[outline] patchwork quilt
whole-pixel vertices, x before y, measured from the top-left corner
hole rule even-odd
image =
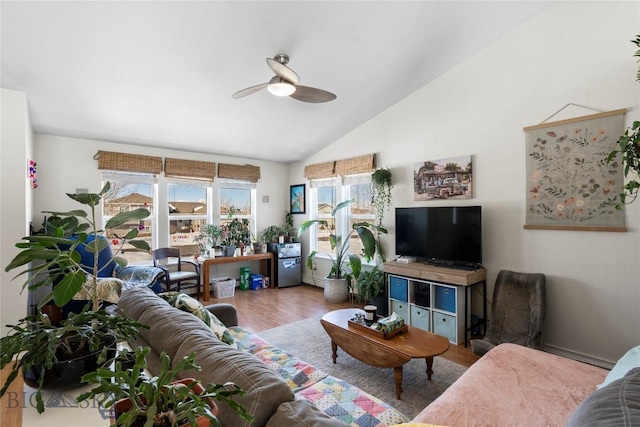
[[[386,403],[350,384],[331,376],[307,363],[300,360],[284,350],[269,343],[257,335],[251,333],[240,327],[236,326],[228,329],[239,349],[254,355],[272,369],[279,373],[295,393],[296,399],[309,401],[319,409],[331,416],[355,427],[384,427],[407,422],[408,418]]]

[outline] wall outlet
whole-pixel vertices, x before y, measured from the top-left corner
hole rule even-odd
[[[317,270],[317,264],[315,263],[313,263],[312,268],[312,270],[315,270],[313,271]]]

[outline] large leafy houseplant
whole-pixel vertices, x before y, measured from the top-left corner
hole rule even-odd
[[[97,227],[96,208],[111,186],[107,182],[99,193],[66,194],[72,199],[90,208],[90,214],[83,210],[75,210],[67,212],[44,212],[52,215],[47,224],[47,233],[27,236],[15,245],[21,250],[5,268],[7,272],[20,267],[27,267],[14,278],[27,276],[22,289],[34,290],[44,286],[52,286],[52,290],[37,306],[38,313],[19,320],[16,325],[7,325],[11,328],[8,334],[0,339],[0,369],[15,361],[0,392],[2,396],[22,368],[25,377],[33,373],[36,390],[37,412],[44,412],[41,390],[49,379],[53,365],[88,353],[97,358],[97,363],[105,362],[109,348],[105,343],[132,337],[141,324],[123,317],[114,317],[104,312],[98,291],[100,285],[107,285],[111,282],[101,282],[99,278],[102,269],[113,262],[125,267],[127,260],[113,255],[103,266],[99,263],[101,253],[109,248],[109,243],[104,236],[105,232]],[[42,307],[52,300],[59,308],[68,303],[81,291],[92,299],[80,313],[70,315],[58,325],[52,325],[48,316],[42,313]],[[106,228],[115,228],[126,224],[130,221],[140,221],[150,214],[146,209],[137,209],[119,213],[106,222]],[[138,235],[138,227],[133,227],[123,236],[117,236],[123,245],[127,243],[142,250],[150,250],[149,245],[144,240],[134,240]],[[90,265],[83,264],[81,252],[89,254]]]
[[[112,369],[102,368],[83,377],[84,382],[98,385],[90,391],[80,395],[78,401],[97,398],[100,405],[108,408],[115,407],[116,425],[124,427],[133,426],[196,426],[198,417],[205,417],[213,427],[221,425],[217,417],[217,407],[214,400],[224,402],[244,419],[249,421],[253,419],[244,406],[234,400],[234,396],[242,396],[245,392],[233,383],[203,385],[199,381],[192,379],[175,381],[176,374],[187,369],[201,369],[194,361],[194,353],[172,363],[168,355],[164,351],[161,355],[162,365],[159,374],[150,378],[145,373],[147,366],[146,357],[151,347],[139,347],[135,349],[135,362],[131,368],[125,368],[118,362]]]
[[[387,231],[384,227],[366,222],[360,222],[354,223],[346,235],[338,235],[335,228],[336,220],[336,214],[343,209],[348,207],[355,202],[355,198],[341,202],[331,210],[332,222],[322,219],[317,219],[304,221],[299,228],[298,232],[298,236],[304,234],[309,228],[316,226],[329,233],[329,241],[331,248],[335,253],[329,254],[332,264],[331,269],[327,277],[333,279],[346,279],[346,284],[350,289],[353,278],[359,276],[361,269],[361,255],[350,253],[352,235],[357,234],[363,245],[362,255],[367,261],[373,258],[376,251],[379,247],[379,242],[375,239],[374,232],[381,233],[386,233]],[[307,265],[309,269],[313,268],[314,261],[318,252],[314,250],[309,255],[307,259]]]
[[[355,287],[357,291],[357,300],[364,303],[371,302],[377,297],[383,293],[384,287],[384,276],[383,271],[379,269],[377,265],[369,270],[364,270],[357,276]]]
[[[614,150],[607,156],[607,162],[611,162],[618,154],[622,155],[621,161],[623,165],[623,171],[624,177],[629,180],[623,186],[622,191],[619,195],[621,204],[616,205],[616,209],[621,209],[623,204],[632,203],[637,198],[640,191],[640,121],[634,121],[631,127],[626,129],[624,133],[618,140],[619,150]],[[635,40],[630,41],[640,48],[640,35],[637,35]],[[636,76],[636,80],[640,82],[640,68]],[[633,55],[640,58],[640,49]]]

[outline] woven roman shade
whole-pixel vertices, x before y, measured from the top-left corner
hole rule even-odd
[[[188,160],[169,158],[165,158],[165,164],[164,166],[165,176],[169,177],[195,179],[200,180],[213,181],[216,173],[216,163],[214,162]]]
[[[162,158],[160,157],[132,154],[103,151],[98,151],[96,156],[98,160],[98,169],[107,170],[130,172],[153,174],[158,175],[162,170]]]
[[[335,170],[336,175],[349,175],[367,173],[373,172],[375,168],[375,157],[373,153],[368,155],[360,156],[347,159],[338,160],[336,161]]]
[[[336,176],[335,171],[335,161],[331,161],[329,162],[309,165],[305,166],[304,171],[304,178],[311,179],[319,179],[328,178]]]
[[[260,178],[260,167],[251,165],[237,165],[220,163],[218,166],[218,177],[220,178],[237,180],[251,182],[256,183]]]

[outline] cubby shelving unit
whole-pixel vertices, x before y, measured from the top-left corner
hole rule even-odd
[[[393,261],[385,263],[383,268],[388,286],[389,310],[396,313],[405,319],[406,323],[412,326],[447,337],[451,343],[467,345],[468,335],[471,329],[471,290],[473,286],[482,285],[483,311],[481,319],[486,319],[486,270],[480,269],[469,271],[435,266],[417,262],[406,264]]]

